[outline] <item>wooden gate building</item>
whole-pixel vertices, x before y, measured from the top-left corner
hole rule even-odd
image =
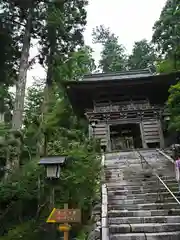
[[[79,116],[86,117],[89,122],[89,135],[101,140],[101,145],[105,146],[108,151],[132,148],[152,148],[159,147],[163,148],[165,145],[165,138],[163,132],[163,122],[168,119],[168,115],[165,110],[165,103],[168,97],[168,90],[171,85],[177,83],[180,76],[180,73],[160,74],[153,74],[148,71],[150,70],[143,70],[139,71],[132,71],[116,73],[86,75],[83,80],[78,82],[70,81],[64,83],[69,98],[74,110]]]

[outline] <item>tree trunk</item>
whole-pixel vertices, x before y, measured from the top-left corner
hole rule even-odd
[[[33,0],[32,1],[31,6],[29,9],[25,30],[24,36],[23,43],[22,51],[20,61],[19,73],[18,80],[16,84],[16,92],[14,109],[12,123],[12,129],[19,130],[17,129],[21,129],[23,121],[24,102],[25,94],[26,83],[27,75],[29,54],[30,46],[31,35],[32,25],[33,5]]]
[[[50,101],[53,97],[53,71],[54,55],[56,48],[56,30],[54,26],[50,23],[46,23],[48,24],[48,38],[49,50],[49,54],[47,60],[47,67],[48,67],[46,79],[46,83],[44,91],[44,101],[42,107],[42,120],[41,124],[45,123],[44,119],[49,110]],[[48,134],[46,130],[45,128],[45,130],[41,140],[41,145],[42,149],[41,151],[46,157],[48,154]],[[49,239],[55,240],[56,238],[57,230],[56,230],[54,225],[49,226],[49,224],[47,228],[47,232],[46,236],[48,240]],[[49,209],[51,212],[54,207],[54,199],[55,197],[54,192],[54,188],[52,185],[52,190],[50,194]],[[51,13],[53,4],[51,1],[48,8],[48,12]]]
[[[28,62],[30,46],[31,35],[32,25],[33,5],[33,0],[31,2],[31,6],[29,7],[29,11],[27,17],[27,18],[24,35],[22,51],[20,61],[19,73],[18,80],[16,84],[16,92],[14,108],[13,116],[12,121],[12,129],[15,130],[20,130],[22,126],[23,120],[24,103],[25,93],[26,84],[27,72],[29,63]],[[17,170],[18,169],[20,164],[20,158],[19,160],[21,148],[21,143],[16,145],[15,150],[14,148],[15,154],[11,157],[9,156],[13,154],[7,154],[6,161],[6,167],[7,171],[5,173],[5,179],[8,178],[10,171],[11,173]],[[17,138],[16,141],[18,141]]]
[[[51,98],[52,100],[53,96],[53,69],[54,55],[56,48],[56,30],[54,26],[50,23],[46,23],[48,24],[48,35],[49,51],[49,55],[47,59],[47,67],[48,67],[46,79],[46,83],[44,91],[44,100],[42,108],[42,125],[45,117],[48,112],[49,108],[49,103]],[[47,156],[48,154],[47,148],[48,146],[48,135],[45,129],[44,135],[42,140],[41,138],[41,145],[42,149],[41,152],[42,154]],[[51,13],[52,9],[52,2],[49,6],[48,12]]]

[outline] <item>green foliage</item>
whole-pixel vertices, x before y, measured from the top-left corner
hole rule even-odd
[[[179,52],[180,46],[180,4],[178,0],[167,0],[167,1],[161,13],[159,20],[155,23],[154,27],[154,31],[152,40],[155,45],[160,56],[164,58],[165,59],[169,59],[174,62],[174,67],[176,70],[176,63],[179,58],[180,54],[180,50]]]
[[[38,130],[40,123],[40,117],[42,109],[41,110],[44,97],[44,86],[43,82],[37,82],[39,81],[35,82],[31,88],[28,88],[27,95],[25,103],[25,120],[24,118],[25,131],[26,131],[28,135],[32,133],[32,134],[36,131]]]
[[[78,81],[83,79],[81,78],[85,75],[84,74],[92,73],[96,68],[94,60],[92,56],[93,51],[92,50],[89,46],[84,46],[82,47],[81,47],[76,51],[70,54],[69,53],[69,57],[63,64],[59,64],[61,63],[61,59],[59,59],[59,63],[56,69],[56,74],[55,79],[68,80],[74,80]]]
[[[92,206],[99,196],[100,172],[99,144],[97,142],[89,141],[87,134],[87,122],[86,122],[75,117],[61,87],[60,90],[61,81],[74,79],[79,81],[85,73],[90,73],[96,68],[92,56],[92,50],[89,46],[84,46],[82,34],[86,23],[86,13],[85,8],[87,4],[87,0],[54,1],[34,0],[26,2],[19,0],[13,1],[7,0],[7,3],[3,5],[3,25],[5,29],[9,29],[0,41],[2,42],[2,57],[8,57],[0,63],[0,74],[5,68],[4,76],[12,71],[14,75],[10,78],[6,77],[0,87],[0,98],[4,100],[2,108],[4,112],[6,106],[11,109],[6,100],[10,99],[8,91],[9,86],[13,84],[17,77],[19,66],[19,59],[22,48],[22,42],[25,30],[24,26],[27,19],[28,8],[32,2],[34,3],[31,36],[39,40],[40,49],[39,60],[40,64],[48,68],[47,81],[46,90],[43,83],[36,82],[28,91],[25,103],[24,116],[24,125],[20,136],[6,128],[3,124],[0,130],[0,139],[4,143],[0,145],[0,167],[12,166],[13,171],[12,173],[5,169],[0,175],[1,179],[0,186],[0,220],[1,226],[0,230],[1,240],[22,239],[26,240],[31,239],[42,239],[43,234],[48,235],[45,231],[49,231],[45,221],[50,212],[49,206],[50,202],[49,196],[51,191],[51,185],[45,178],[44,168],[38,165],[40,155],[45,149],[49,154],[58,155],[65,154],[69,156],[67,163],[62,170],[60,179],[56,182],[55,189],[55,207],[62,207],[64,203],[69,203],[69,207],[78,207],[82,209],[83,215],[83,224],[87,223]],[[13,168],[14,161],[19,157],[20,168],[15,170]],[[5,39],[8,39],[7,46],[11,41],[12,48],[7,49]],[[46,103],[44,100],[47,92],[50,97]],[[50,232],[51,239],[56,240],[52,236]],[[52,83],[50,88],[48,83]],[[45,112],[43,108],[47,108]]]
[[[25,223],[22,223],[18,225],[14,228],[9,230],[7,235],[2,237],[0,237],[0,240],[10,240],[14,239],[15,240],[24,239],[29,240],[33,238],[31,237],[34,237],[35,232],[36,234],[36,230],[35,223],[33,221],[29,221]]]
[[[87,4],[86,0],[73,0],[69,1],[63,2],[53,1],[46,5],[46,24],[42,30],[40,34],[41,38],[39,42],[41,47],[41,53],[39,58],[40,64],[45,65],[50,64],[50,58],[53,57],[53,63],[51,67],[55,70],[59,65],[63,65],[72,55],[78,47],[83,45],[83,35],[82,35],[86,21],[86,12],[85,8]],[[51,46],[51,52],[49,50]]]
[[[180,61],[176,61],[176,65],[175,67],[174,61],[173,61],[170,59],[165,59],[167,60],[162,60],[157,62],[156,69],[157,72],[160,73],[168,73],[179,70],[180,68]]]
[[[69,156],[68,160],[61,172],[61,176],[55,186],[55,207],[62,207],[64,203],[69,203],[69,207],[78,207],[82,209],[83,215],[83,223],[87,222],[93,204],[100,196],[99,192],[100,188],[100,159],[98,155],[100,148],[96,142],[89,141],[86,134],[87,130],[85,125],[75,117],[73,116],[72,111],[65,99],[60,100],[57,93],[55,93],[54,104],[52,103],[46,116],[43,123],[43,128],[48,134],[48,155],[58,155],[65,154]],[[25,119],[24,140],[23,146],[28,148],[30,152],[31,158],[24,159],[27,154],[22,154],[23,165],[20,170],[15,172],[9,179],[0,182],[0,198],[1,203],[0,212],[6,211],[1,221],[6,222],[1,231],[7,232],[2,240],[16,239],[21,233],[22,239],[28,239],[31,237],[36,237],[49,213],[48,207],[49,203],[49,199],[48,195],[50,191],[51,185],[45,179],[44,168],[38,165],[39,158],[35,157],[37,153],[37,146],[33,139],[37,137],[38,125],[34,126],[34,120],[40,121],[38,117],[40,110],[40,104],[42,96],[42,87],[34,85],[29,91],[26,103]],[[36,221],[36,231],[28,232],[31,226],[33,230],[33,222]],[[13,219],[9,221],[10,213]],[[26,207],[31,205],[31,209]]]
[[[171,116],[171,118],[169,128],[178,131],[180,130],[180,83],[179,81],[176,85],[172,86],[171,87],[169,91],[170,94],[168,100],[168,106]]]
[[[0,43],[1,47],[0,52],[1,57],[0,60],[0,88],[9,86],[13,85],[15,80],[16,80],[17,74],[17,60],[19,56],[19,52],[17,44],[14,38],[14,34],[16,27],[11,21],[11,17],[9,15],[10,10],[10,6],[9,5],[2,2],[1,5],[1,9],[2,9],[1,13],[0,22]]]
[[[144,39],[138,42],[135,42],[133,47],[132,54],[128,56],[125,51],[125,49],[123,45],[118,43],[118,37],[114,35],[116,34],[111,33],[110,29],[105,27],[101,25],[102,26],[96,27],[93,31],[93,42],[97,44],[97,43],[102,45],[101,58],[99,62],[99,67],[102,71],[103,72],[112,72],[125,71],[128,69],[143,69],[148,68],[152,71],[155,71],[155,66],[156,56],[155,51],[153,45],[146,40]]]
[[[66,168],[61,175],[59,197],[57,196],[57,200],[61,204],[67,200],[72,207],[79,207],[83,210],[87,210],[90,209],[97,196],[97,192],[99,188],[100,159],[97,159],[96,152],[88,151],[88,145],[87,143],[83,145],[82,142],[79,143],[71,141],[69,148],[69,152],[66,146],[66,149],[61,149],[57,152],[64,150],[66,150],[62,152],[67,153],[70,158]],[[56,152],[58,149],[56,147]],[[63,191],[63,196],[62,194]]]
[[[105,72],[113,72],[122,71],[126,69],[126,58],[125,49],[122,45],[118,43],[118,37],[111,33],[109,29],[101,25],[100,27],[95,27],[97,28],[93,30],[93,39],[94,43],[98,43],[102,44],[103,48],[101,54],[101,58],[99,62],[99,66],[102,71]]]
[[[4,123],[0,123],[0,137],[4,137],[7,133],[8,129],[9,130],[8,126]]]
[[[21,201],[30,199],[38,197],[37,196],[37,190],[38,192],[37,183],[38,177],[39,177],[42,171],[40,170],[40,166],[38,165],[37,160],[32,160],[34,161],[29,162],[22,167],[22,169],[12,175],[11,179],[9,179],[5,181],[1,181],[0,186],[0,197],[2,202],[7,201],[11,201],[12,198],[16,198],[16,200],[20,199],[23,200]]]
[[[146,42],[148,41],[144,39],[138,42],[135,42],[133,47],[132,54],[129,56],[128,61],[128,68],[131,69],[144,69],[148,68],[154,71],[156,58],[155,51],[153,47],[150,43]]]
[[[77,240],[86,240],[87,238],[87,234],[83,231],[81,232],[80,233],[76,239]]]
[[[180,27],[179,23],[180,15],[180,5],[179,1],[175,0],[167,0],[167,1],[161,13],[159,20],[155,23],[154,27],[154,31],[152,41],[154,43],[159,55],[159,58],[156,65],[156,71],[160,73],[169,73],[175,71],[180,70],[180,63],[179,59],[180,55]],[[179,109],[180,103],[180,84],[179,82],[175,85],[170,87],[169,92],[169,96],[167,104],[169,110],[170,116],[169,126],[169,130],[173,130],[178,131],[180,130],[180,107]]]

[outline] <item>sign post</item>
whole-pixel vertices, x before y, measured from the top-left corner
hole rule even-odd
[[[59,225],[58,229],[63,232],[64,232],[64,240],[68,240],[69,238],[69,232],[71,228],[69,224],[70,223],[80,223],[81,221],[81,213],[80,209],[68,209],[68,204],[64,204],[64,209],[58,209],[54,208],[48,218],[46,222],[49,223],[59,223],[63,225]]]
[[[69,238],[69,231],[64,231],[64,240],[68,240]],[[66,209],[68,209],[68,204],[64,204],[64,209],[68,210]],[[66,225],[66,223],[63,224]]]

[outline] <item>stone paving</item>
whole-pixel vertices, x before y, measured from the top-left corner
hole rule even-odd
[[[180,206],[166,189],[161,182],[159,182],[146,162],[141,160],[139,153],[135,151],[128,151],[126,152],[106,154],[105,163],[105,169],[106,181],[108,192],[108,217],[109,239],[112,240],[155,240],[159,239],[168,240],[180,240]],[[141,150],[140,152],[156,171],[161,178],[176,196],[178,195],[178,187],[175,179],[173,162],[171,162],[155,150]]]

